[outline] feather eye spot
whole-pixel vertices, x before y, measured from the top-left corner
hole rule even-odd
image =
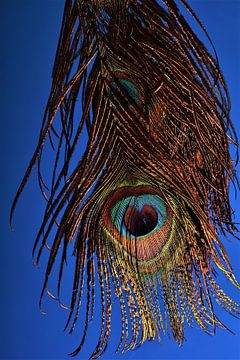
[[[121,78],[118,78],[118,80],[124,91],[126,91],[129,96],[135,103],[137,103],[139,99],[138,91],[135,85],[129,80]],[[118,97],[122,95],[120,90],[115,81],[111,81],[110,84],[110,89],[108,92],[108,97],[109,95],[111,96],[112,94],[113,99],[116,95]]]
[[[108,198],[102,209],[101,222],[104,233],[109,242],[108,244],[112,243],[121,258],[123,252],[126,260],[130,263],[137,263],[139,273],[151,273],[155,269],[159,270],[161,267],[161,259],[162,255],[166,256],[166,252],[172,241],[172,234],[175,228],[174,215],[172,210],[159,190],[147,185],[140,185],[136,186],[123,186],[114,191]]]
[[[116,202],[111,211],[111,217],[113,225],[115,226],[120,234],[126,237],[133,238],[137,238],[144,237],[151,234],[161,228],[165,222],[166,218],[166,207],[163,200],[160,196],[153,194],[147,194],[141,194],[123,197],[123,198]]]
[[[131,98],[136,102],[138,101],[138,92],[135,86],[131,81],[124,79],[119,79],[120,82],[123,87],[128,93]]]

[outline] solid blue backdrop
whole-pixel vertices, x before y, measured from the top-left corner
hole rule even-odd
[[[57,303],[46,296],[43,303],[48,315],[42,315],[39,311],[38,302],[44,271],[44,260],[37,271],[32,265],[31,256],[32,244],[41,220],[44,203],[37,186],[35,170],[18,205],[13,224],[15,230],[11,231],[9,224],[9,213],[12,200],[37,142],[42,117],[51,83],[51,73],[61,22],[64,0],[2,0],[0,4],[1,14],[0,28],[1,44],[0,70],[1,74],[1,139],[0,143],[1,165],[1,184],[0,188],[1,212],[1,251],[0,255],[1,277],[1,325],[0,336],[1,344],[0,353],[1,359],[68,359],[67,354],[77,346],[81,332],[77,330],[71,337],[62,331],[67,317],[66,311],[60,308]],[[109,348],[102,359],[240,359],[240,328],[238,320],[226,314],[215,306],[221,318],[237,335],[233,335],[223,330],[217,330],[217,336],[210,336],[204,333],[196,326],[192,329],[186,328],[186,342],[179,348],[172,339],[164,337],[161,346],[157,341],[145,343],[140,349],[121,355],[113,354],[117,344],[119,314],[114,307],[114,328]],[[221,65],[229,88],[232,101],[232,118],[239,134],[240,40],[239,24],[240,20],[240,1],[214,0],[188,1],[205,25],[216,47]],[[239,280],[240,278],[239,263],[240,243],[235,239],[224,242]],[[87,359],[97,340],[92,324],[84,349],[77,358]],[[222,283],[229,294],[239,301],[239,293],[224,278]],[[233,208],[239,213],[238,201],[233,198]],[[71,274],[73,259],[69,258],[69,266]],[[76,329],[83,326],[81,316]],[[201,33],[202,39],[208,44],[206,37]],[[71,285],[71,276],[69,275],[69,292]]]

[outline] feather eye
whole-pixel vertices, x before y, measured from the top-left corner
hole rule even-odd
[[[102,225],[106,234],[112,241],[114,245],[121,252],[125,252],[130,261],[136,261],[140,272],[141,268],[146,269],[145,263],[150,260],[149,272],[154,270],[151,270],[153,259],[160,257],[161,251],[168,239],[172,224],[172,212],[170,208],[160,196],[158,192],[150,187],[146,186],[126,187],[119,187],[107,201],[103,208],[101,216],[102,220]]]
[[[123,77],[123,74],[119,74],[121,75],[118,78],[118,80],[123,89],[127,92],[128,96],[130,96],[135,103],[137,103],[139,99],[137,87],[133,84],[133,82],[129,80],[128,76]],[[110,84],[110,88],[116,91],[117,91],[117,87],[115,82],[113,80]],[[114,98],[114,95],[113,96]]]
[[[227,328],[214,313],[213,300],[231,314],[240,316],[239,306],[223,292],[215,278],[215,268],[220,269],[233,285],[239,288],[226,252],[219,238],[219,234],[236,236],[237,229],[233,221],[229,195],[230,182],[238,185],[235,169],[229,151],[230,144],[239,145],[229,114],[229,95],[218,63],[191,29],[173,0],[162,0],[161,5],[153,0],[109,0],[66,1],[59,42],[53,70],[53,82],[42,125],[39,142],[13,203],[11,216],[34,165],[38,163],[38,176],[40,188],[47,202],[43,220],[32,251],[38,262],[45,247],[50,250],[40,302],[45,292],[49,294],[48,283],[57,256],[61,256],[56,298],[60,301],[63,273],[69,247],[74,247],[75,266],[67,326],[72,333],[76,325],[82,298],[86,298],[86,313],[82,339],[79,346],[71,355],[76,355],[81,349],[86,339],[89,323],[93,319],[95,302],[95,282],[99,282],[102,319],[99,340],[90,358],[99,357],[106,349],[111,334],[111,314],[113,297],[119,300],[121,315],[121,335],[117,350],[126,351],[156,337],[161,340],[162,335],[170,331],[178,344],[184,341],[184,325],[195,322],[206,332],[215,334],[216,327]],[[42,156],[47,136],[52,145],[57,144],[51,184],[48,191],[41,172]],[[182,1],[204,32],[204,26],[186,3]],[[78,159],[79,143],[86,142],[86,148]],[[58,109],[61,121],[56,126]],[[53,237],[52,246],[46,242]]]

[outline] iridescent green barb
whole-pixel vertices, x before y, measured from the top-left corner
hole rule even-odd
[[[37,147],[14,201],[12,212],[35,164],[38,163],[38,177],[41,190],[47,202],[43,220],[32,251],[38,262],[45,246],[49,248],[49,257],[41,297],[47,289],[49,277],[58,253],[60,258],[57,298],[59,302],[63,272],[69,244],[74,243],[75,268],[69,316],[66,327],[73,331],[77,321],[82,297],[86,298],[86,314],[82,340],[72,355],[76,355],[81,349],[86,338],[89,323],[94,314],[95,282],[99,283],[101,300],[102,322],[98,342],[91,356],[95,358],[103,353],[110,339],[112,299],[118,297],[121,313],[121,335],[117,350],[124,351],[135,348],[148,339],[160,338],[168,329],[168,322],[177,344],[184,341],[184,326],[195,321],[205,331],[211,333],[218,327],[227,328],[216,315],[213,300],[231,314],[239,315],[239,305],[227,296],[216,282],[214,269],[219,268],[233,284],[239,288],[225,250],[219,239],[219,234],[236,236],[237,230],[233,222],[229,196],[230,181],[237,185],[235,170],[229,151],[229,144],[238,146],[237,137],[229,116],[229,94],[218,63],[191,29],[173,0],[162,0],[160,5],[156,0],[66,0],[61,30],[53,72],[52,86],[44,117]],[[50,190],[46,188],[41,171],[42,154],[47,137],[57,147]],[[76,163],[80,145],[86,133],[88,138],[85,150]],[[204,31],[203,25],[186,3],[182,1]],[[47,246],[47,240],[53,237],[52,246]]]

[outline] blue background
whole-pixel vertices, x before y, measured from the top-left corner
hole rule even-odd
[[[1,46],[0,71],[1,88],[1,135],[0,145],[1,165],[0,195],[1,213],[0,221],[1,227],[1,249],[0,256],[1,278],[1,301],[0,354],[2,359],[12,358],[19,359],[63,359],[68,358],[67,354],[77,346],[80,338],[80,331],[69,337],[63,330],[67,316],[66,311],[60,309],[57,303],[46,296],[44,303],[47,315],[40,315],[38,302],[44,271],[44,262],[40,264],[39,270],[36,271],[32,265],[31,256],[32,244],[41,219],[44,204],[37,187],[35,170],[19,203],[14,219],[14,228],[12,232],[9,225],[9,212],[12,200],[37,142],[41,121],[51,82],[51,72],[61,23],[64,1],[50,0],[0,0],[1,16],[0,26]],[[217,335],[213,337],[202,332],[197,326],[193,329],[186,328],[186,341],[180,349],[171,338],[163,337],[162,346],[157,341],[145,343],[140,349],[121,355],[114,355],[118,332],[115,325],[109,348],[102,358],[107,359],[240,359],[240,322],[219,309],[218,313],[225,322],[237,335],[233,335],[223,330],[217,330]],[[206,26],[217,50],[222,68],[229,87],[232,101],[232,118],[238,132],[240,128],[239,114],[240,62],[240,1],[198,0],[189,3]],[[240,243],[234,239],[230,242],[223,240],[236,273],[240,279],[239,261]],[[94,326],[92,326],[83,351],[79,354],[79,359],[87,359],[96,342]],[[239,292],[223,279],[222,283],[229,294],[239,301]],[[238,214],[240,207],[237,201],[233,198],[233,206]],[[114,312],[114,324],[118,324],[118,312]],[[77,326],[81,327],[82,323],[81,318]],[[203,35],[202,39],[207,43],[207,39]],[[71,258],[69,267],[71,271]]]

